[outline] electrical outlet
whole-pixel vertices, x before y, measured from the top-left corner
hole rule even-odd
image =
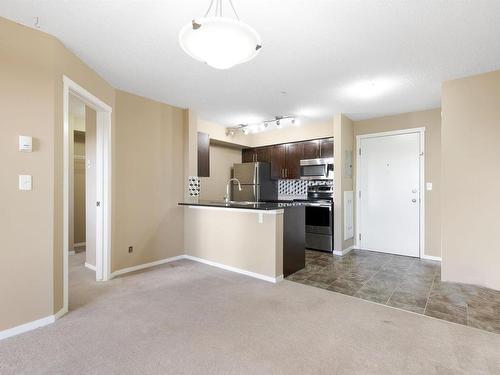
[[[133,246],[129,246],[128,251],[130,253],[134,252],[133,251]]]

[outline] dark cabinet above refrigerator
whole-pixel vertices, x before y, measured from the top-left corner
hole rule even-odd
[[[333,138],[326,138],[306,141],[286,143],[254,148],[247,148],[242,150],[242,163],[255,162],[268,162],[271,166],[271,179],[300,179],[300,161],[304,159],[329,158],[333,158]]]

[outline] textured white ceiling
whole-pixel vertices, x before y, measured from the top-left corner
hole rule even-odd
[[[178,106],[193,108],[203,118],[227,125],[257,121],[279,114],[298,115],[303,122],[327,120],[337,112],[342,112],[354,119],[359,119],[436,107],[440,105],[440,86],[444,80],[500,69],[500,0],[415,0],[401,1],[377,0],[233,0],[241,19],[254,27],[262,36],[263,48],[257,59],[226,71],[215,70],[190,58],[180,49],[177,38],[179,29],[193,18],[204,15],[209,0],[70,0],[1,0],[0,15],[32,27],[35,17],[39,17],[40,29],[56,36],[83,60],[117,88]],[[364,80],[391,83],[381,95],[358,95],[350,86]]]

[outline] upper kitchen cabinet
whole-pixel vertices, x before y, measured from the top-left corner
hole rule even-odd
[[[243,149],[242,152],[242,161],[243,163],[250,162],[266,162],[270,163],[271,161],[271,149],[268,145],[267,147],[251,148]]]
[[[300,179],[300,162],[304,157],[304,144],[301,142],[298,143],[291,143],[286,145],[286,159],[285,174],[285,178],[290,179]]]
[[[313,141],[308,141],[302,142],[303,144],[303,159],[316,159],[320,157],[320,140],[311,140]]]
[[[256,156],[255,149],[248,148],[242,150],[242,162],[244,163],[251,162],[255,162],[256,160]]]
[[[269,147],[260,147],[255,149],[256,161],[259,162],[266,162],[270,163],[271,161],[271,148]]]
[[[242,149],[242,162],[267,162],[271,164],[271,175],[272,179],[300,179],[300,160],[305,159],[328,158],[333,157],[333,138],[328,139],[319,139],[315,140],[274,145],[255,148]]]
[[[270,146],[271,152],[271,179],[285,179],[286,159],[286,145],[282,144],[280,145]]]
[[[320,157],[323,158],[332,158],[334,155],[334,143],[333,138],[329,139],[324,139],[320,140]]]
[[[210,149],[209,134],[200,132],[197,132],[197,155],[198,173],[198,177],[210,177]]]

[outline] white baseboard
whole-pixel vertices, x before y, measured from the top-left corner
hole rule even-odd
[[[276,277],[272,277],[233,267],[224,265],[219,263],[188,255],[181,255],[157,261],[126,268],[115,271],[111,274],[111,279],[119,275],[175,261],[183,259],[187,259],[223,269],[273,283],[278,283],[284,279],[283,275]],[[0,340],[4,339],[24,333],[53,323],[67,313],[67,310],[61,309],[56,314],[23,324],[0,332]],[[84,266],[95,271],[95,267],[87,263]]]
[[[428,255],[424,255],[420,258],[430,260],[437,261],[441,262],[442,260],[442,258],[440,257],[432,256]]]
[[[63,308],[57,312],[54,316],[55,320],[58,320],[59,319],[67,313],[68,311],[69,310]]]
[[[347,248],[342,250],[343,251],[333,251],[333,254],[336,255],[341,256],[345,255],[356,248],[354,245]]]
[[[176,256],[152,262],[139,265],[125,268],[112,272],[111,277],[111,279],[119,275],[132,272],[143,269],[148,268],[167,263],[179,260],[185,258],[183,257],[185,256],[181,255],[180,256]]]
[[[85,267],[95,272],[96,270],[96,266],[90,264],[86,262],[85,263]]]
[[[17,326],[0,332],[0,340],[1,340],[21,334],[53,323],[67,312],[63,308],[55,314],[23,324]]]
[[[272,277],[248,271],[238,268],[225,265],[215,262],[192,256],[188,255],[179,255],[181,256],[176,256],[149,263],[143,264],[137,266],[129,267],[112,272],[111,279],[119,275],[136,271],[175,261],[182,259],[187,259],[223,269],[270,282],[275,283],[279,282],[283,279],[283,275],[276,277]]]
[[[276,277],[272,277],[260,274],[234,267],[211,261],[196,257],[188,255],[182,256],[187,259],[202,263],[219,268],[241,274],[252,277],[269,282],[273,283],[277,283],[283,280],[283,275]]]

